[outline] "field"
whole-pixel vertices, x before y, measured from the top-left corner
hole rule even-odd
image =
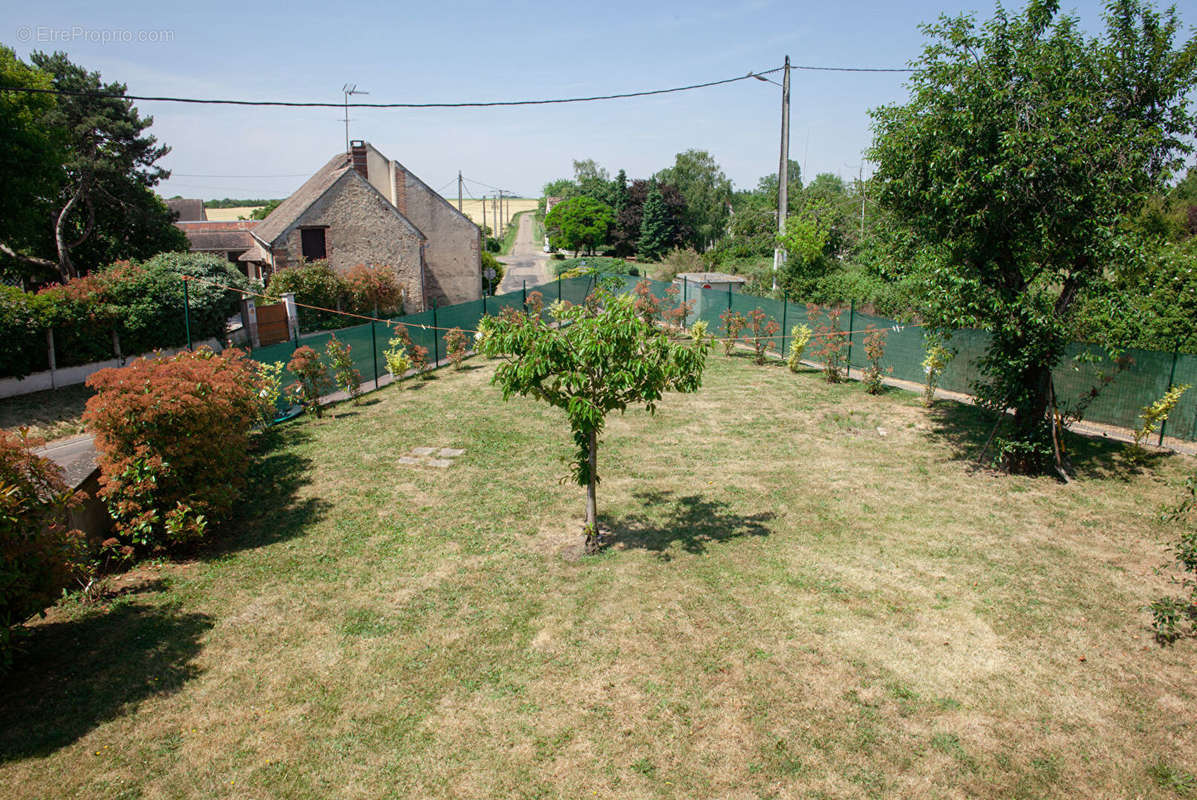
[[[511,198],[509,201],[505,200],[504,205],[508,208],[505,212],[505,219],[509,220],[513,216],[523,211],[536,210],[540,201],[536,198]],[[482,224],[482,200],[463,198],[462,212],[478,225]],[[487,199],[486,214],[486,220],[489,227],[494,228],[493,212],[494,206],[491,201]],[[455,196],[451,197],[446,196],[446,200],[456,208],[457,201]]]
[[[261,206],[247,206],[243,207],[219,208],[205,208],[205,214],[208,220],[215,221],[220,221],[237,220],[243,218],[249,218],[251,212]]]
[[[63,604],[35,626],[27,650],[0,689],[0,795],[11,798],[408,798],[1178,797],[1197,770],[1193,639],[1160,649],[1149,636],[1142,604],[1169,587],[1152,569],[1164,561],[1158,511],[1196,464],[1189,457],[1154,455],[1146,468],[1129,463],[1115,444],[1072,439],[1077,482],[1000,476],[972,467],[970,457],[989,429],[976,409],[947,402],[925,411],[912,393],[867,396],[857,384],[828,386],[815,375],[713,354],[701,393],[666,397],[654,418],[640,410],[611,418],[600,455],[599,509],[614,542],[598,557],[578,557],[583,491],[562,482],[571,443],[560,413],[528,399],[502,403],[485,360],[422,382],[388,387],[331,418],[286,424],[270,433],[257,459],[249,507],[217,546],[182,563],[146,564],[121,581],[100,605]],[[448,468],[399,462],[416,447],[465,449]]]

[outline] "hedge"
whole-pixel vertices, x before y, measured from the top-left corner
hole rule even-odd
[[[143,262],[119,262],[87,276],[32,293],[8,286],[0,286],[0,340],[6,344],[0,351],[0,377],[20,377],[49,368],[46,330],[53,329],[56,365],[60,368],[114,358],[113,331],[119,335],[121,352],[128,356],[185,344],[188,336],[184,320],[183,274],[242,289],[251,288],[247,279],[228,261],[205,253],[162,253]],[[193,280],[188,288],[192,339],[224,337],[227,318],[237,311],[240,293]]]

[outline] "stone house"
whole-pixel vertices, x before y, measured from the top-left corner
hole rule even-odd
[[[337,272],[345,272],[360,264],[391,266],[405,290],[407,313],[424,310],[432,304],[445,305],[480,299],[482,294],[481,233],[477,226],[398,162],[389,159],[367,142],[353,140],[350,152],[336,155],[258,225],[246,230],[253,245],[238,258],[249,265],[248,275],[265,279],[277,270],[309,260],[325,259]]]

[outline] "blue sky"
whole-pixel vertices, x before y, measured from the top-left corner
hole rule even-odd
[[[495,2],[209,3],[186,6],[157,2],[4,2],[0,39],[25,58],[31,50],[64,50],[78,63],[128,85],[130,93],[249,99],[341,101],[341,85],[355,82],[375,102],[432,102],[560,97],[662,88],[730,77],[779,66],[787,53],[795,64],[839,66],[903,66],[919,54],[924,39],[916,26],[941,14],[974,11],[983,19],[993,12],[989,2],[724,2]],[[672,163],[674,153],[693,147],[710,151],[737,187],[747,188],[777,166],[781,89],[755,80],[741,83],[661,97],[545,107],[481,110],[351,110],[351,136],[368,140],[449,196],[456,193],[456,173],[493,186],[535,196],[547,180],[570,175],[574,158],[593,158],[613,173],[621,167],[640,178]],[[253,109],[142,103],[138,107],[156,119],[151,132],[174,149],[162,163],[176,173],[161,188],[162,194],[205,197],[286,196],[345,143],[339,110]],[[902,74],[793,73],[791,157],[806,164],[806,175],[827,171],[854,178],[870,136],[867,109],[906,98]],[[1090,31],[1100,30],[1101,3],[1065,3]],[[1197,3],[1177,3],[1187,29],[1197,24]]]

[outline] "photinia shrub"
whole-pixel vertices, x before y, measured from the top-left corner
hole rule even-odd
[[[326,346],[326,352],[336,384],[348,394],[356,405],[362,393],[361,387],[362,376],[355,366],[351,354],[351,346],[340,341],[333,335],[329,340]]]
[[[724,333],[723,346],[727,356],[731,355],[743,329],[747,324],[747,320],[743,314],[735,311],[728,310],[719,315]]]
[[[844,380],[847,376],[846,349],[849,342],[848,333],[839,328],[838,321],[844,310],[843,308],[831,308],[826,311],[826,320],[816,326],[813,336],[818,337],[816,346],[812,350],[814,356],[822,362],[825,380],[830,383],[836,383]],[[808,316],[814,316],[819,310],[817,306],[810,303],[807,307]]]
[[[333,387],[333,382],[326,365],[322,362],[314,349],[306,345],[295,349],[287,368],[298,379],[294,388],[299,399],[306,409],[321,418],[323,411],[319,398]]]
[[[866,327],[866,334],[864,338],[864,347],[868,364],[864,370],[863,376],[866,392],[876,395],[884,392],[883,376],[887,371],[881,367],[881,361],[884,356],[887,335],[885,331],[877,328],[871,324]],[[887,372],[893,372],[891,367]]]
[[[464,332],[460,328],[454,327],[445,334],[444,340],[448,352],[448,356],[456,369],[460,369],[467,353],[466,346],[466,337]]]
[[[206,537],[210,525],[227,518],[244,488],[247,473],[249,433],[261,416],[259,372],[240,350],[228,350],[219,355],[204,347],[194,352],[184,351],[170,357],[140,358],[121,368],[104,369],[91,376],[86,383],[96,394],[88,400],[84,421],[95,438],[101,472],[101,494],[114,521],[114,541],[144,549],[159,550]]]
[[[754,361],[758,364],[765,364],[766,351],[777,348],[773,337],[780,329],[780,325],[762,310],[758,308],[747,314],[747,326],[750,332],[748,338],[754,349]]]
[[[430,377],[426,371],[428,367],[428,348],[414,344],[407,329],[406,325],[400,323],[395,325],[394,335],[390,342],[392,346],[401,345],[410,361],[409,368],[413,368],[424,378]]]
[[[401,314],[403,310],[403,290],[393,269],[385,265],[368,265],[359,264],[348,271],[343,278],[343,284],[349,311],[361,314]]]
[[[56,464],[30,451],[43,440],[0,429],[0,674],[10,666],[15,626],[49,606],[72,581],[87,574],[89,570],[88,547],[83,533],[66,527],[67,512],[78,506],[82,498],[67,487]]]

